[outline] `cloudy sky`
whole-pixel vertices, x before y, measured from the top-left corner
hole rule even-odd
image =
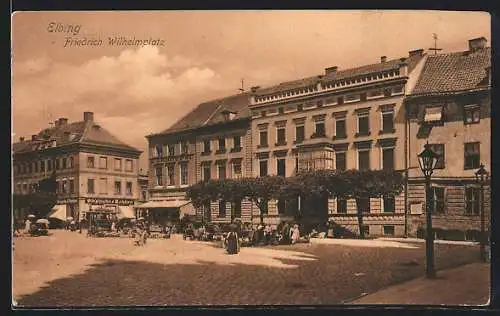
[[[125,142],[147,151],[145,135],[166,129],[202,101],[237,93],[243,77],[245,88],[268,85],[322,73],[326,67],[337,66],[341,69],[378,62],[383,54],[390,59],[406,56],[409,50],[434,47],[433,33],[438,34],[438,46],[445,51],[467,50],[467,39],[484,36],[490,41],[490,15],[482,12],[379,11],[156,11],[152,12],[21,12],[12,16],[12,47],[13,69],[12,76],[13,132],[16,140],[21,136],[29,137],[60,117],[67,117],[71,121],[82,120],[84,111],[93,111],[97,121]],[[129,47],[109,45],[108,38],[117,37],[163,40],[164,46]],[[64,47],[68,39],[103,39],[102,46]],[[64,28],[80,26],[78,34],[52,31],[51,22]],[[147,166],[145,153],[140,161],[143,168]]]

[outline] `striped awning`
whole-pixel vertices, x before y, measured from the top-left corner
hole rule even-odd
[[[182,200],[159,200],[155,201],[149,201],[145,203],[138,205],[134,206],[134,208],[142,209],[159,208],[178,208],[190,203],[190,201]]]

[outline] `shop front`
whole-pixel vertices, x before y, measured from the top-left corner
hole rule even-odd
[[[118,218],[116,219],[129,218],[134,218],[135,216],[133,206],[136,200],[128,199],[99,198],[85,198],[80,200],[79,216],[78,217],[80,221],[84,219],[88,222],[89,218],[88,214],[98,211],[106,212],[112,214]]]
[[[195,210],[190,201],[184,200],[170,200],[152,200],[142,204],[135,206],[137,218],[142,217],[146,219],[150,223],[154,225],[170,225],[179,222],[185,215],[195,215]]]

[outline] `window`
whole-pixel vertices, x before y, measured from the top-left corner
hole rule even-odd
[[[392,148],[382,148],[382,166],[383,170],[394,170],[394,148],[390,147]]]
[[[335,169],[338,170],[346,170],[346,152],[336,152],[335,155],[336,165]]]
[[[115,195],[121,195],[121,181],[115,181],[114,184],[114,191]]]
[[[317,100],[316,106],[319,108],[323,106],[323,100],[319,100],[318,102]]]
[[[394,233],[395,229],[393,225],[384,225],[383,228],[383,234],[387,236],[394,236]]]
[[[445,167],[445,145],[443,144],[430,144],[430,149],[439,156],[438,159],[436,163],[435,169],[444,169]]]
[[[107,194],[107,179],[105,178],[101,178],[99,181],[99,193],[102,194]]]
[[[344,118],[339,118],[335,120],[335,137],[338,138],[346,138],[346,119]]]
[[[365,136],[370,134],[369,127],[369,116],[366,114],[362,114],[358,115],[358,135]]]
[[[204,140],[203,145],[203,153],[209,153],[211,151],[210,146],[210,140]]]
[[[39,166],[38,162],[34,162],[33,165],[34,163],[34,172],[37,173],[38,173],[38,170]]]
[[[144,189],[142,192],[141,190],[141,195],[142,201],[146,201],[147,199],[147,193]]]
[[[175,156],[175,144],[170,144],[167,147],[169,157],[170,156]]]
[[[49,159],[47,162],[47,171],[52,171],[52,160]],[[24,164],[22,167],[23,172],[22,173],[26,172],[25,171]]]
[[[95,168],[95,158],[91,156],[90,156],[88,157],[87,158],[87,167],[90,168]],[[51,165],[49,162],[49,172],[51,168]]]
[[[23,191],[24,193],[28,193],[28,188],[27,183],[24,183],[23,186]]]
[[[155,157],[162,157],[163,155],[163,149],[162,145],[155,145],[155,149],[154,154]]]
[[[203,167],[203,180],[206,181],[210,180],[211,178],[211,165],[209,164],[203,164],[202,169]]]
[[[478,188],[473,187],[469,187],[465,189],[466,207],[466,215],[479,215],[480,213],[480,189]]]
[[[220,200],[219,203],[219,211],[218,216],[221,217],[226,217],[226,201],[222,200]]]
[[[298,106],[297,104],[297,111],[300,111],[298,112],[303,111],[303,105],[299,104]]]
[[[234,218],[240,218],[241,216],[241,208],[242,202],[243,201],[239,200],[237,201],[236,201],[231,204],[232,210],[232,214]]]
[[[301,126],[296,126],[296,138],[295,142],[298,143],[300,143],[304,141],[305,135],[305,128],[302,124]]]
[[[181,163],[180,165],[181,181],[181,185],[187,185],[188,183],[188,168],[187,163]]]
[[[69,182],[69,193],[71,194],[75,193],[75,186],[74,179],[70,179]]]
[[[358,150],[358,169],[361,170],[369,170],[370,168],[370,151],[368,150]]]
[[[267,147],[268,145],[268,135],[267,131],[260,131],[260,147]]]
[[[93,190],[95,189],[94,186],[94,179],[88,179],[87,182],[87,192],[90,194],[94,194],[95,191]]]
[[[267,160],[260,160],[259,163],[259,173],[261,177],[269,175],[268,174],[268,164]]]
[[[285,177],[286,175],[286,163],[285,159],[277,159],[277,175],[280,176]]]
[[[167,168],[167,184],[168,186],[172,186],[175,185],[175,180],[174,165],[168,165]]]
[[[183,155],[187,155],[188,153],[188,142],[186,141],[184,142],[182,142],[181,145],[181,152]]]
[[[155,174],[156,186],[161,186],[163,185],[162,176],[162,169],[161,167],[157,167],[155,170]]]
[[[74,166],[74,157],[69,157],[68,162],[68,168],[73,168]]]
[[[59,170],[60,168],[60,162],[59,158],[56,158],[55,163],[56,161],[56,166],[55,166],[56,168],[54,169]],[[29,169],[28,172],[30,173],[32,172],[32,168],[31,164],[28,164]]]
[[[438,123],[442,121],[442,117],[443,107],[441,106],[431,106],[433,107],[429,107],[425,108],[424,121],[424,123],[434,123],[438,122]]]
[[[357,207],[360,212],[363,213],[367,214],[370,213],[370,199],[368,198],[360,198],[356,200]]]
[[[218,139],[218,151],[225,151],[225,146],[226,148],[225,142],[225,138],[222,137]]]
[[[41,160],[43,161],[40,161],[40,170],[41,172],[45,172],[45,160]],[[19,166],[18,167],[19,169]]]
[[[68,193],[68,184],[66,180],[63,180],[62,183],[62,193],[64,194]]]
[[[240,136],[237,136],[233,137],[233,148],[236,149],[240,149],[241,147],[241,138]]]
[[[390,133],[394,132],[394,114],[393,110],[385,110],[387,111],[382,111],[382,133]]]
[[[284,199],[279,199],[277,203],[277,206],[278,214],[284,214],[286,209],[286,200]]]
[[[386,213],[394,213],[395,211],[395,198],[392,196],[385,196],[383,199],[383,212]]]
[[[133,161],[131,159],[127,159],[126,161],[125,159],[125,170],[128,172],[132,172],[133,170]]]
[[[388,88],[386,89],[384,89],[384,96],[386,97],[390,97],[392,94],[392,89]]]
[[[476,105],[469,105],[464,107],[464,124],[470,124],[479,123],[480,121],[480,107]]]
[[[344,198],[337,198],[336,202],[337,208],[337,213],[342,214],[346,214],[347,212],[347,200]]]
[[[132,182],[126,182],[126,195],[130,195],[128,196],[132,195]]]
[[[100,169],[107,169],[107,157],[100,157],[100,163],[99,165]]]
[[[233,172],[234,178],[238,178],[242,176],[242,164],[240,160],[234,161],[233,162]]]
[[[362,101],[366,101],[367,99],[367,93],[365,92],[363,93],[361,93],[360,96],[360,100]]]
[[[277,145],[282,145],[286,144],[285,128],[277,128]]]
[[[226,165],[221,163],[221,164],[218,165],[218,178],[221,179],[226,179]]]
[[[472,143],[465,143],[464,148],[464,169],[466,170],[471,169],[475,169],[479,168],[480,164],[480,143],[478,142],[474,142]]]
[[[315,127],[315,137],[324,137],[325,135],[325,127],[324,122],[316,122]]]
[[[67,167],[67,158],[62,158],[62,169],[66,169]]]
[[[431,202],[433,206],[433,214],[444,214],[445,212],[445,191],[443,187],[434,187],[432,188],[431,197]]]
[[[344,102],[344,98],[342,97],[338,97],[337,99],[337,103],[338,105],[342,105]]]
[[[119,158],[115,158],[114,161],[114,169],[118,171],[121,171],[122,169],[122,159]]]
[[[278,113],[281,115],[282,114],[284,114],[284,108],[283,107],[279,107],[278,109]]]

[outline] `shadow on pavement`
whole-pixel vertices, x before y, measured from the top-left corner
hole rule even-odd
[[[93,265],[82,274],[55,280],[36,292],[17,299],[20,307],[81,307],[104,306],[157,306],[180,305],[293,305],[339,304],[362,293],[370,293],[387,286],[423,276],[425,267],[425,255],[423,249],[358,248],[354,249],[319,245],[299,250],[318,256],[318,260],[308,261],[281,259],[283,263],[298,266],[293,269],[284,269],[270,266],[239,264],[223,264],[206,261],[201,258],[192,264],[163,264],[144,261],[108,260]],[[475,261],[476,253],[470,246],[459,249],[439,246],[436,251],[438,268],[443,269]]]

